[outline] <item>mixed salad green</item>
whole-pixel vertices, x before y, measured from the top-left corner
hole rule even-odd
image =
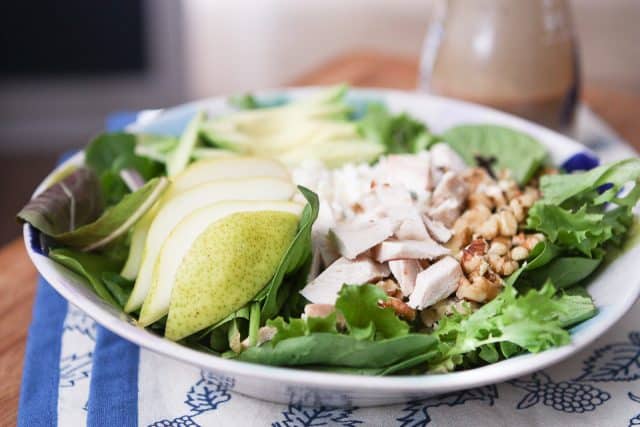
[[[632,210],[640,197],[640,159],[628,159],[579,173],[542,173],[548,165],[546,149],[533,138],[518,131],[490,124],[457,126],[437,135],[407,113],[393,114],[380,102],[369,102],[357,115],[344,85],[303,100],[288,102],[263,101],[250,95],[232,99],[236,112],[211,119],[199,112],[181,136],[120,133],[105,133],[94,138],[84,150],[84,165],[65,172],[18,213],[18,218],[41,232],[48,257],[83,277],[102,299],[138,319],[142,305],[130,304],[150,223],[175,190],[176,178],[193,164],[243,156],[272,157],[292,167],[308,159],[320,160],[328,169],[346,164],[373,163],[386,154],[417,154],[440,143],[450,146],[468,165],[487,167],[491,173],[507,169],[519,185],[538,185],[542,196],[527,212],[525,229],[545,236],[504,282],[503,290],[492,300],[472,309],[469,303],[439,319],[432,328],[426,328],[419,318],[405,319],[384,302],[391,297],[376,283],[344,283],[335,301],[335,309],[325,316],[303,316],[307,300],[300,294],[315,264],[311,230],[319,214],[321,202],[313,191],[298,187],[306,203],[297,216],[296,231],[260,290],[228,306],[228,312],[209,317],[215,321],[174,339],[199,350],[242,361],[327,371],[376,375],[442,372],[484,365],[527,352],[538,352],[569,343],[571,327],[595,315],[597,310],[584,285],[612,249],[623,244],[635,220]],[[163,334],[173,320],[170,313],[146,326],[155,333]]]

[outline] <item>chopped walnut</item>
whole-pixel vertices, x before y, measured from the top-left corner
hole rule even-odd
[[[460,298],[453,296],[443,300],[420,312],[420,319],[425,326],[430,328],[434,327],[435,323],[444,317],[455,313],[468,314],[474,311],[479,307],[477,303],[459,299]]]
[[[379,302],[379,305],[384,308],[388,307],[393,309],[399,317],[403,318],[409,321],[413,321],[416,316],[416,310],[412,308],[407,304],[400,299],[392,297],[390,297],[385,300]]]
[[[496,282],[491,281],[485,277],[475,277],[472,281],[466,280],[461,282],[456,293],[457,297],[481,303],[491,300],[497,296],[502,286],[502,281]]]
[[[400,286],[392,279],[386,279],[376,282],[376,286],[382,289],[388,296],[395,297],[401,297],[402,294]]]

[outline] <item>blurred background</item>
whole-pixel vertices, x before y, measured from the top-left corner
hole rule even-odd
[[[419,58],[433,12],[433,1],[425,0],[241,0],[112,0],[105,2],[63,1],[4,2],[0,15],[0,217],[0,244],[18,236],[19,229],[13,218],[36,185],[65,151],[80,147],[103,128],[105,117],[116,111],[130,111],[167,106],[198,98],[285,85],[331,60],[355,51],[373,52],[408,58]],[[626,92],[640,94],[640,0],[572,0],[571,5],[582,65],[582,80]]]

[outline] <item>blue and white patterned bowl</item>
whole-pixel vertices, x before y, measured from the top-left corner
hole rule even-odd
[[[479,368],[446,374],[417,376],[367,377],[307,371],[258,365],[224,359],[188,348],[162,338],[135,325],[133,319],[111,307],[94,294],[81,278],[40,254],[37,234],[30,226],[24,226],[24,237],[29,255],[40,273],[67,300],[81,309],[103,326],[124,338],[150,350],[206,369],[234,380],[234,391],[265,400],[288,403],[296,396],[314,396],[313,400],[316,404],[365,406],[396,403],[447,392],[501,382],[539,370],[571,356],[611,328],[631,306],[640,294],[640,277],[637,272],[637,261],[640,257],[640,245],[635,244],[593,278],[588,287],[599,310],[598,315],[571,330],[572,343],[566,346],[537,354],[524,355]],[[392,111],[405,111],[429,124],[436,134],[451,126],[463,123],[489,123],[505,125],[528,133],[547,146],[552,162],[573,169],[587,169],[597,164],[597,158],[580,144],[562,135],[519,118],[487,108],[468,103],[442,98],[399,91],[354,89],[349,92],[354,105],[361,105],[368,100],[384,101]],[[212,117],[231,111],[225,98],[219,97],[171,108],[140,120],[129,127],[129,131],[162,133],[178,135],[197,110],[206,110]],[[273,99],[296,98],[308,95],[317,89],[306,88],[262,92],[257,95]],[[83,158],[80,152],[59,167],[82,163]],[[37,191],[45,189],[46,179]]]

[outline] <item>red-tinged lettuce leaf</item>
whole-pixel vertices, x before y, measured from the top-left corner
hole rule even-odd
[[[127,195],[117,204],[108,209],[95,221],[78,228],[70,232],[52,236],[58,241],[69,246],[81,248],[87,252],[104,246],[113,241],[128,231],[154,204],[160,197],[168,185],[168,178],[155,178],[137,191]]]
[[[53,236],[61,235],[96,220],[104,210],[98,177],[92,170],[85,168],[78,168],[59,182],[53,185],[28,202],[26,206],[16,215],[19,220],[28,223],[46,235]]]
[[[87,251],[102,247],[114,241],[128,231],[159,198],[168,185],[168,178],[155,178],[137,191],[127,195],[117,204],[104,211],[100,197],[100,187],[95,174],[89,169],[81,168],[45,191],[31,201],[18,214],[19,219],[28,223],[60,243]]]

